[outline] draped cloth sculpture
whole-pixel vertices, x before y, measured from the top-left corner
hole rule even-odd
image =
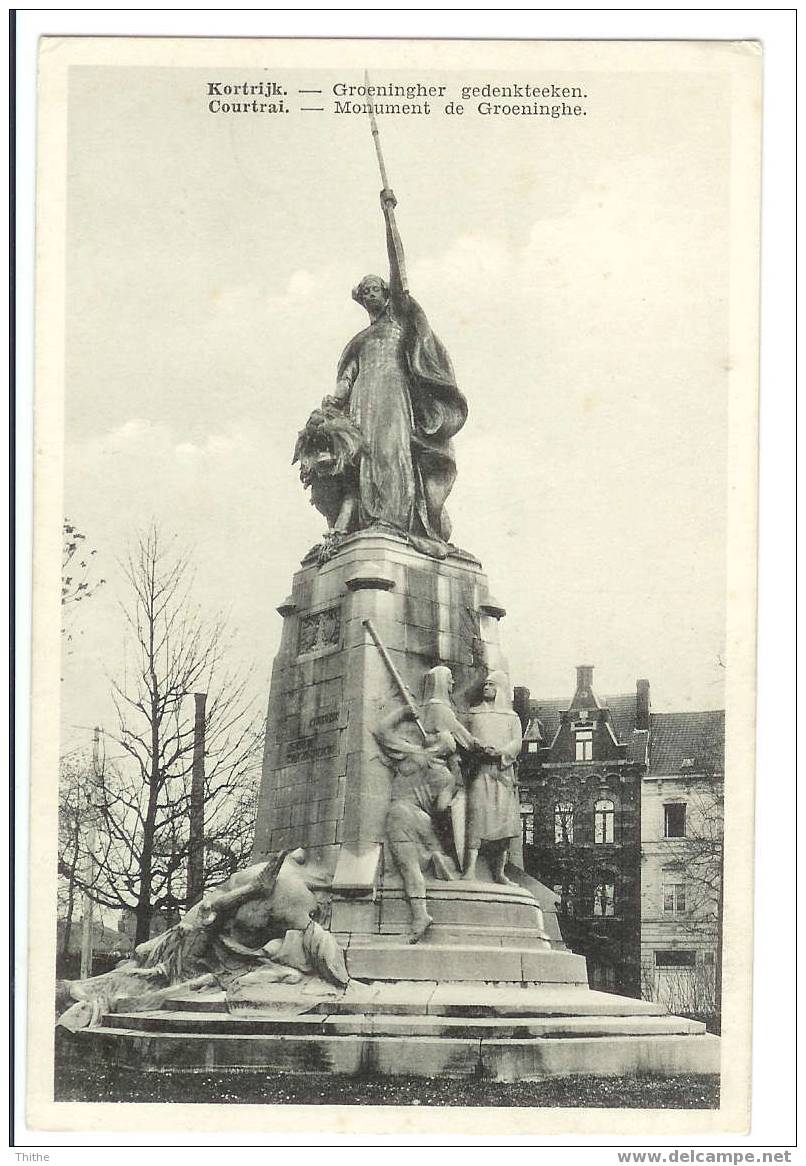
[[[294,460],[300,462],[303,483],[312,487],[312,502],[328,518],[330,552],[346,533],[382,524],[408,536],[414,545],[429,554],[442,557],[452,528],[444,505],[457,475],[452,439],[465,423],[468,404],[458,388],[449,355],[406,286],[403,250],[394,219],[395,195],[386,189],[381,192],[390,268],[389,282],[377,276],[365,276],[353,291],[353,298],[366,309],[371,323],[349,341],[339,361],[335,393],[326,397],[299,436]],[[345,431],[338,415],[349,421],[349,456],[336,468],[336,448]]]
[[[511,882],[504,874],[511,840],[520,834],[520,813],[514,765],[522,747],[522,732],[519,718],[512,708],[509,678],[503,671],[492,671],[483,685],[482,702],[470,709],[467,720],[469,730],[482,748],[468,782],[466,852],[464,879],[475,879],[476,862],[480,847],[485,843],[490,851],[490,864],[493,880],[500,883]]]

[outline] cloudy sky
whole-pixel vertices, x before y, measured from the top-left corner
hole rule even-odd
[[[572,696],[574,665],[593,663],[599,692],[629,691],[638,676],[650,677],[656,710],[721,706],[724,648],[728,242],[729,88],[717,73],[580,70],[543,72],[540,80],[584,87],[586,118],[561,119],[466,116],[379,118],[412,288],[451,355],[471,412],[456,442],[459,478],[449,503],[456,543],[481,557],[495,594],[509,611],[504,624],[513,681],[543,696]],[[254,662],[264,692],[282,621],[275,611],[301,558],[324,529],[290,466],[296,431],[333,381],[339,352],[365,322],[349,291],[364,272],[384,271],[385,256],[378,176],[366,117],[335,115],[327,92],[336,80],[362,80],[356,71],[231,68],[222,49],[221,68],[72,68],[68,120],[65,512],[87,535],[107,584],[77,615],[62,691],[65,741],[80,741],[83,725],[111,723],[107,677],[122,666],[118,558],[152,517],[196,554],[198,597],[207,608],[229,611],[244,662]],[[206,82],[270,78],[290,89],[323,88],[325,113],[228,117],[207,111]],[[511,75],[409,68],[373,78],[449,85],[508,82]]]

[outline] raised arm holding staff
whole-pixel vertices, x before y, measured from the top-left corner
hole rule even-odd
[[[389,270],[389,280],[377,275],[365,275],[353,290],[353,297],[367,312],[371,322],[347,344],[339,363],[334,394],[326,396],[316,414],[319,437],[341,418],[348,419],[351,431],[360,435],[364,445],[353,442],[354,452],[337,505],[331,503],[329,553],[333,553],[341,538],[352,531],[381,526],[404,534],[421,552],[444,558],[452,528],[444,504],[457,476],[452,440],[468,416],[465,398],[457,387],[450,358],[408,289],[404,253],[395,217],[396,197],[389,187],[374,113],[370,104],[371,127],[384,186],[380,197],[385,223]],[[308,423],[299,440],[297,454],[304,468]],[[333,476],[326,459],[321,459],[313,465],[314,476],[318,465]],[[312,500],[318,506],[315,490]]]

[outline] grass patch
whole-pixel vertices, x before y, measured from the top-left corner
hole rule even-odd
[[[82,1067],[57,1062],[55,1100],[64,1102],[189,1103],[410,1106],[647,1108],[672,1109],[716,1109],[719,1105],[719,1077],[690,1075],[613,1077],[575,1076],[505,1083],[466,1078],[455,1079],[443,1078],[271,1074],[252,1071],[211,1073],[187,1072],[142,1073],[113,1067]]]

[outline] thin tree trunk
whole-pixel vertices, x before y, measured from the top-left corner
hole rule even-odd
[[[152,789],[149,794],[149,803],[144,823],[143,836],[143,845],[139,864],[140,872],[140,885],[136,910],[136,922],[135,945],[149,940],[152,911],[151,898],[154,836],[157,804],[155,791]]]
[[[152,910],[151,903],[154,839],[160,773],[159,766],[159,723],[156,699],[152,695],[151,708],[151,771],[149,779],[149,796],[143,831],[143,844],[140,861],[140,886],[136,911],[136,923],[135,945],[144,942],[150,938],[150,930]],[[152,668],[151,673],[153,686],[152,693],[156,691],[156,679]]]
[[[73,910],[74,910],[74,879],[71,877],[69,884],[66,916],[62,942],[61,955],[63,960],[67,959],[69,952],[69,945],[71,934]]]

